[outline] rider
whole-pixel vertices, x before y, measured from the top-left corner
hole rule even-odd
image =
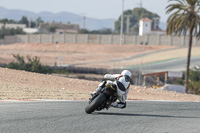
[[[116,84],[117,88],[117,96],[118,102],[114,102],[110,105],[113,107],[118,108],[124,108],[126,107],[126,103],[127,95],[130,89],[131,72],[128,70],[124,70],[120,73],[122,74],[108,74],[104,75],[104,80],[98,85],[97,89],[93,92],[92,93],[91,95],[93,96],[97,93],[101,91],[100,90],[104,87],[105,87],[106,82],[105,80],[111,80],[112,82],[112,83]]]

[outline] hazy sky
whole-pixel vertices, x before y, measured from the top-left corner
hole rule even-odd
[[[43,11],[49,11],[55,13],[62,12],[60,11],[65,11],[81,15],[84,13],[86,17],[99,18],[99,19],[112,18],[116,19],[120,16],[122,9],[122,0],[0,0],[0,6],[2,6],[9,9],[20,9],[25,10],[32,11],[36,13]],[[165,22],[167,19],[168,15],[165,14],[165,9],[168,3],[168,0],[142,0],[143,6],[145,8],[152,12],[156,13],[161,17],[161,21]],[[141,0],[125,0],[124,3],[124,10],[131,9],[138,7]]]

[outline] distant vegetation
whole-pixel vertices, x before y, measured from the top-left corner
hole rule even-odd
[[[159,23],[160,16],[158,14],[154,13],[151,12],[143,8],[135,8],[132,10],[128,10],[124,11],[123,28],[123,32],[126,32],[127,30],[127,19],[128,15],[130,17],[129,22],[129,33],[132,34],[138,34],[139,32],[139,20],[146,17],[152,20],[152,29],[159,29],[158,25]],[[79,33],[94,34],[118,34],[120,33],[121,25],[121,17],[120,15],[118,19],[115,23],[114,31],[111,30],[113,29],[107,29],[109,28],[103,29],[90,31],[86,29],[81,29]]]
[[[22,31],[24,30],[21,28],[13,29],[15,28],[4,28],[0,29],[0,39],[3,39],[5,37],[3,36],[11,35],[22,34],[26,34]]]
[[[195,67],[191,69],[190,68],[189,79],[189,87],[188,87],[190,92],[194,94],[196,94],[200,95],[200,65]],[[183,78],[177,81],[176,83],[182,85],[186,84],[185,83],[185,71],[184,74]]]
[[[139,30],[139,21],[141,18],[148,17],[148,18],[153,20],[156,18],[158,19],[152,23],[152,28],[155,27],[155,23],[158,24],[159,24],[159,20],[160,16],[159,16],[155,13],[153,13],[143,8],[135,8],[132,10],[128,10],[124,11],[124,20],[123,25],[124,33],[127,29],[127,19],[128,15],[130,16],[129,25],[130,33],[133,34],[138,34]],[[10,20],[6,18],[4,19],[0,19],[0,23],[3,23],[4,25],[4,29],[1,29],[0,32],[0,39],[4,38],[5,34],[6,35],[25,34],[22,29],[5,29],[7,23],[8,24],[25,24],[27,28],[28,27],[33,28],[37,28],[41,22],[45,22],[41,19],[43,18],[38,17],[34,22],[32,19],[30,24],[29,22],[29,18],[28,18],[25,16],[24,16],[18,21],[14,21],[16,20],[10,19]],[[91,31],[87,29],[80,29],[79,33],[82,34],[119,34],[121,25],[121,17],[120,15],[118,19],[115,23],[114,32],[111,28],[107,28],[96,30],[91,30]],[[56,27],[52,26],[47,27],[47,29],[48,32],[53,33],[56,31]],[[156,25],[156,28],[158,28],[158,25]],[[51,22],[54,23],[55,23],[55,21]]]
[[[64,69],[53,69],[52,67],[48,66],[42,65],[40,61],[40,58],[36,56],[31,58],[32,57],[27,56],[25,59],[24,57],[19,55],[18,53],[17,55],[13,55],[13,56],[15,59],[16,60],[12,62],[5,66],[7,67],[7,68],[19,70],[24,70],[26,71],[39,73],[48,74],[56,73],[59,74],[68,74],[68,71],[67,70],[63,68]]]
[[[5,37],[3,36],[11,35],[22,34],[26,34],[22,31],[24,30],[21,28],[13,29],[15,28],[6,28],[6,24],[25,24],[27,28],[29,26],[29,22],[27,17],[24,16],[20,19],[22,20],[16,21],[12,19],[8,20],[10,19],[3,18],[5,19],[0,19],[0,23],[3,23],[3,26],[0,30],[0,39],[2,39]],[[40,22],[44,22],[43,21],[40,17],[35,20],[37,21],[31,21],[30,26],[32,28],[38,27]]]
[[[130,33],[133,34],[138,34],[139,32],[139,20],[146,17],[152,20],[153,21],[152,24],[152,29],[154,25],[156,29],[157,28],[160,28],[158,27],[160,16],[158,14],[154,13],[151,12],[143,8],[135,8],[132,10],[128,10],[124,11],[124,15],[123,30],[125,33],[127,29],[127,17],[130,16],[129,25]],[[121,15],[115,23],[115,27],[114,28],[116,33],[119,33],[121,28]],[[154,20],[155,18],[155,22]]]
[[[0,19],[0,23],[3,23],[5,28],[6,23],[7,24],[25,24],[27,28],[28,26],[29,28],[29,21],[27,17],[25,16],[24,16],[18,21],[16,21],[12,19],[3,18],[5,19]],[[39,16],[35,21],[31,20],[31,22],[30,27],[33,28],[40,26],[39,25],[39,23],[44,22]]]
[[[80,33],[85,34],[112,34],[112,32],[113,34],[112,29],[106,28],[105,29],[95,30],[90,31],[86,29],[82,29],[78,32]]]
[[[28,56],[27,57],[27,63],[25,60],[23,56],[17,55],[13,55],[13,57],[14,57],[16,61],[14,62],[9,63],[7,67],[12,69],[23,70],[31,72],[42,73],[46,74],[48,73],[52,73],[52,69],[51,68],[47,66],[41,65],[40,60],[38,57],[34,57],[32,58]]]

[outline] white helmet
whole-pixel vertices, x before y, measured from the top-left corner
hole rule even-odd
[[[121,74],[122,75],[126,75],[130,77],[131,77],[131,72],[128,70],[123,70]]]

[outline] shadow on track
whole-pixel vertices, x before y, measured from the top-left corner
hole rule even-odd
[[[92,113],[95,115],[106,115],[110,116],[108,115],[112,116],[110,115],[123,116],[130,116],[128,117],[132,116],[136,117],[137,116],[141,116],[154,117],[158,117],[173,118],[192,118],[199,119],[200,117],[192,117],[180,116],[176,116],[164,115],[160,115],[146,114],[138,114],[124,113],[113,113],[101,112]]]

